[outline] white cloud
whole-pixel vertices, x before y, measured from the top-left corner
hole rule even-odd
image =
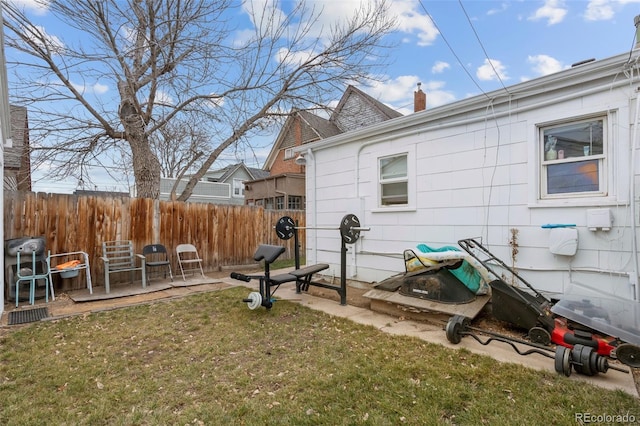
[[[588,4],[586,9],[584,15],[585,20],[590,21],[596,21],[607,20],[612,19],[614,15],[614,11],[611,2],[608,0],[591,0]]]
[[[485,59],[484,64],[478,68],[476,72],[476,76],[482,81],[491,81],[500,79],[502,81],[510,79],[509,78],[506,72],[506,67],[499,60],[491,59]]]
[[[87,94],[92,93],[98,95],[104,94],[108,91],[109,87],[100,83],[96,83],[88,86],[84,84],[78,84],[72,82],[73,87],[82,94]]]
[[[421,14],[418,8],[419,3],[408,0],[395,0],[391,2],[390,11],[396,16],[398,24],[398,31],[412,34],[416,33],[418,38],[418,46],[424,46],[431,45],[435,40],[439,33],[436,27],[427,14]]]
[[[449,63],[441,61],[436,61],[436,63],[432,66],[431,71],[434,74],[438,74],[443,72],[451,67]]]
[[[157,105],[162,105],[169,106],[173,105],[174,101],[172,97],[167,93],[163,91],[159,90],[156,93],[154,104]]]
[[[427,94],[427,107],[431,108],[455,101],[455,95],[451,92],[444,89],[446,83],[442,81],[433,81],[423,82],[418,76],[410,75],[404,75],[396,78],[387,80],[383,82],[374,82],[366,87],[362,88],[366,93],[406,115],[407,114],[413,113],[413,105],[414,93],[417,89],[417,84],[421,83],[421,89]]]
[[[48,11],[49,5],[49,0],[10,0],[10,2],[18,8],[22,10],[29,11],[39,16],[45,15]]]
[[[275,55],[275,59],[278,63],[282,63],[288,66],[299,66],[304,63],[310,60],[316,53],[312,51],[300,51],[294,52],[286,48],[282,48],[277,51]]]
[[[532,20],[547,20],[547,25],[552,25],[557,24],[563,21],[568,11],[564,4],[564,0],[546,0],[544,5],[535,11],[536,12],[527,19]]]
[[[422,46],[432,45],[439,33],[434,24],[426,13],[421,13],[420,3],[413,0],[390,0],[389,11],[397,21],[397,30],[402,33],[416,35],[418,39],[417,45]],[[309,3],[315,16],[312,27],[307,35],[309,37],[321,37],[330,34],[329,28],[341,22],[347,22],[354,17],[359,10],[371,6],[372,2],[365,0],[315,0]],[[284,22],[287,14],[282,10],[277,8],[280,3],[267,0],[253,0],[243,3],[243,11],[248,15],[255,26],[263,27],[269,23],[268,17],[273,17],[275,23]],[[240,30],[237,34],[238,40],[246,39],[248,34]]]
[[[538,55],[532,55],[528,56],[527,61],[533,65],[533,70],[537,75],[541,76],[551,74],[560,71],[565,68],[560,61],[554,58],[543,54]]]
[[[98,83],[95,83],[93,87],[93,92],[96,94],[103,94],[107,92],[109,88],[108,87],[108,86]]]
[[[383,81],[377,81],[373,82],[363,89],[367,93],[373,97],[385,103],[401,103],[413,98],[413,92],[417,89],[417,85],[420,81],[419,77],[411,75],[405,75],[403,76],[399,76],[394,79],[387,79]]]
[[[505,11],[509,8],[509,3],[505,2],[501,3],[500,7],[494,8],[487,11],[487,15],[493,15],[498,14]]]
[[[427,97],[427,107],[431,108],[450,103],[456,100],[455,96],[452,92],[444,90],[446,83],[442,81],[430,81],[423,85],[422,89],[426,93]]]
[[[39,32],[43,37],[45,41],[46,47],[54,53],[62,53],[65,47],[64,43],[57,37],[53,35],[47,33],[46,29],[41,26],[34,26],[35,30]],[[34,40],[37,44],[42,45],[39,38]],[[28,31],[27,34],[31,34]]]

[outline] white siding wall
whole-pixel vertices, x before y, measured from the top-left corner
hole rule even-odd
[[[510,241],[513,229],[517,230],[518,251],[514,262],[521,275],[540,290],[562,293],[570,283],[577,283],[630,299],[635,295],[628,274],[633,271],[630,209],[628,205],[630,144],[635,98],[634,87],[622,87],[555,103],[545,103],[544,107],[517,112],[518,104],[510,105],[514,112],[494,119],[488,100],[483,109],[464,116],[456,116],[453,110],[450,122],[425,123],[403,133],[379,134],[324,148],[318,145],[307,168],[307,221],[310,226],[338,226],[340,220],[347,212],[357,214],[363,226],[372,227],[348,252],[348,278],[368,282],[375,282],[404,271],[401,255],[404,249],[425,243],[431,246],[456,245],[459,239],[481,237],[484,245],[507,264],[512,265]],[[589,114],[608,112],[611,118],[609,125],[609,196],[579,201],[566,200],[548,203],[538,202],[538,132],[536,126],[542,123]],[[409,151],[410,171],[410,207],[405,209],[385,209],[378,206],[377,160],[380,156]],[[307,245],[307,261],[331,263],[331,274],[340,275],[340,236],[338,231],[309,231]],[[554,255],[549,250],[549,230],[540,227],[548,223],[576,223],[579,236],[578,253],[572,257]],[[611,208],[614,226],[610,231],[589,231],[586,226],[587,210],[593,208]]]

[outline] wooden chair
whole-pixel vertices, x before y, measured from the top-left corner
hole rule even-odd
[[[161,244],[152,244],[143,247],[142,254],[145,258],[146,262],[145,263],[147,271],[147,277],[150,277],[150,273],[152,273],[154,268],[164,270],[164,277],[166,280],[167,271],[172,282],[173,280],[172,270],[168,254],[165,246]]]
[[[143,255],[134,253],[132,241],[108,241],[102,243],[103,255],[101,258],[104,263],[105,283],[105,292],[110,293],[110,273],[130,272],[130,282],[134,281],[136,271],[141,271],[142,287],[146,289],[146,269],[145,265],[146,261]]]
[[[205,277],[202,267],[202,260],[199,256],[196,247],[191,244],[181,244],[176,247],[177,258],[184,281],[186,281],[185,272],[189,274],[194,274],[199,271],[203,278]]]

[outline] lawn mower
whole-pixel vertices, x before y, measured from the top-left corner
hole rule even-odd
[[[479,242],[473,239],[465,239],[458,242],[465,251],[475,258],[490,272],[494,279],[489,284],[492,290],[491,301],[493,317],[527,331],[527,341],[470,326],[470,319],[460,315],[451,316],[445,327],[446,336],[449,342],[458,344],[463,336],[471,336],[483,345],[497,340],[511,345],[521,356],[536,353],[554,359],[556,371],[569,377],[572,369],[580,374],[593,375],[612,369],[624,372],[629,370],[610,365],[608,359],[617,359],[622,363],[634,368],[640,367],[640,335],[637,325],[623,327],[615,325],[629,312],[633,318],[640,318],[640,311],[635,304],[610,301],[606,298],[588,297],[570,294],[555,303],[539,292],[513,269],[495,256]],[[508,271],[516,282],[522,283],[523,287],[507,284],[495,269],[496,264],[504,272]],[[521,351],[516,343],[528,346],[529,350]],[[479,339],[477,332],[489,336],[486,340]],[[550,344],[556,345],[554,350]]]

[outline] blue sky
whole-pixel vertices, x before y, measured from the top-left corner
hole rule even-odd
[[[427,95],[427,109],[562,70],[577,62],[593,58],[602,59],[629,51],[635,43],[634,17],[640,14],[640,0],[517,0],[513,1],[455,0],[391,0],[391,10],[398,20],[398,30],[389,36],[388,41],[396,45],[388,54],[389,65],[380,77],[381,82],[359,87],[365,92],[405,114],[413,112],[413,93],[419,81]],[[353,13],[360,1],[354,0],[312,0],[307,2],[323,9],[323,14],[319,24],[329,23]],[[48,21],[46,8],[36,7],[33,0],[11,0],[29,7],[34,20],[42,25],[54,37],[58,31],[66,30]],[[270,147],[266,146],[258,152],[258,161],[230,152],[220,164],[220,168],[243,158],[250,166],[261,167]],[[250,19],[239,9],[234,17],[240,30],[250,25]],[[105,94],[116,89],[97,82],[86,82],[92,84],[97,94]],[[64,182],[54,185],[60,192],[70,192],[75,188],[76,182]],[[96,181],[100,189],[115,189],[118,185],[106,179]],[[35,190],[51,190],[50,182],[35,180]],[[291,1],[277,4],[284,9],[291,7]]]

